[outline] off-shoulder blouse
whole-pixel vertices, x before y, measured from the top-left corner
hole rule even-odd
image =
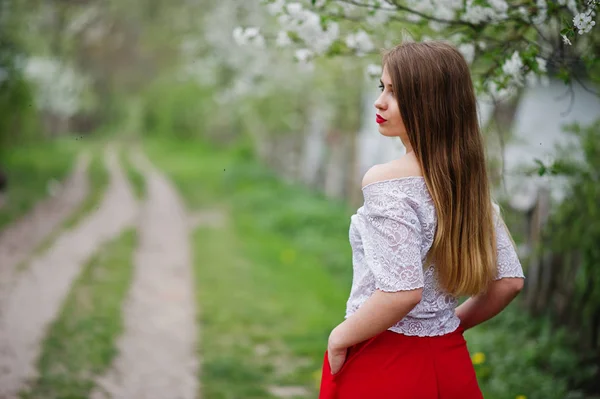
[[[363,187],[364,203],[350,219],[349,238],[352,250],[353,272],[352,286],[346,309],[346,318],[353,314],[377,289],[388,292],[393,292],[422,288],[422,300],[405,317],[388,329],[398,333],[415,336],[435,336],[447,334],[457,329],[460,321],[454,312],[459,299],[439,288],[434,265],[423,267],[426,256],[433,242],[437,222],[434,204],[423,177],[415,176],[373,182]],[[524,278],[522,266],[498,212],[495,217],[497,245],[497,279],[512,277]]]

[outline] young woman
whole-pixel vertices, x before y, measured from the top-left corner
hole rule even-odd
[[[491,199],[481,134],[479,129],[474,91],[467,63],[455,48],[445,43],[430,42],[401,44],[384,54],[380,96],[374,104],[380,134],[389,137],[399,137],[406,148],[406,154],[397,160],[372,167],[363,178],[364,203],[351,218],[349,237],[353,253],[353,281],[344,321],[331,331],[324,361],[319,399],[473,399],[482,397],[463,335],[464,331],[493,317],[509,304],[523,287],[523,271],[509,233]],[[468,300],[457,308],[457,297],[470,296]]]

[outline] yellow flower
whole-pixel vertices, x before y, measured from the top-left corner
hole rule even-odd
[[[315,370],[312,375],[314,379],[317,389],[321,388],[320,387],[322,374],[322,368]]]
[[[514,399],[526,399],[528,398],[524,395],[519,395]]]
[[[485,354],[481,352],[474,353],[471,357],[473,364],[477,365],[481,364],[485,362]]]
[[[289,264],[293,263],[296,258],[296,251],[293,249],[284,249],[280,254],[280,261],[285,264]]]

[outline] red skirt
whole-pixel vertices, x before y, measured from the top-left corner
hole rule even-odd
[[[428,337],[408,336],[396,333],[388,330],[370,339],[349,348],[345,362],[340,371],[332,376],[326,350],[324,359],[319,399],[482,399],[483,397],[477,382],[475,371],[463,335],[464,330],[460,327],[456,331],[442,336]]]

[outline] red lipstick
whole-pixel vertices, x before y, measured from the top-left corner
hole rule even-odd
[[[376,122],[379,124],[381,124],[387,121],[387,120],[382,117],[378,114],[376,114]]]

